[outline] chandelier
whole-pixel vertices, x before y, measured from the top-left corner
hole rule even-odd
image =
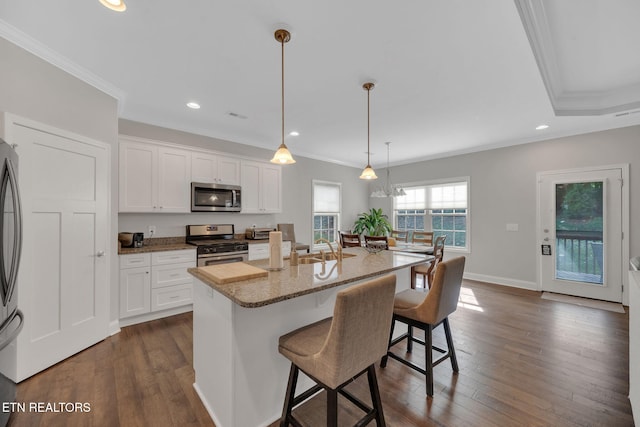
[[[371,193],[370,197],[380,198],[387,197],[394,197],[405,196],[406,193],[402,187],[397,185],[392,184],[389,177],[390,176],[389,163],[389,147],[392,142],[384,142],[387,146],[387,158],[386,177],[386,181],[385,185],[380,187]]]

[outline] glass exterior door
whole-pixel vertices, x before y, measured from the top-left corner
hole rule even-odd
[[[539,210],[540,220],[538,257],[540,261],[540,279],[542,290],[571,295],[618,302],[622,300],[622,272],[620,266],[622,251],[622,182],[620,169],[603,170],[563,173],[550,173],[541,175],[539,182]]]

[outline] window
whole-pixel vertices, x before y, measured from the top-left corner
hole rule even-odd
[[[341,184],[323,181],[313,180],[313,241],[323,238],[331,242],[336,242],[338,238],[338,233],[340,221],[341,205]]]
[[[411,187],[405,187],[406,196],[394,198],[394,228],[398,230],[415,231],[433,231],[435,236],[446,235],[446,246],[469,250],[468,227],[469,222],[468,195],[468,178],[463,181],[458,179],[450,181],[441,181],[437,183],[427,183],[423,185]]]

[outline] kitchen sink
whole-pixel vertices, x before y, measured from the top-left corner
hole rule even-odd
[[[320,253],[311,253],[313,254],[308,254],[300,256],[298,260],[299,264],[313,264],[317,263],[322,262],[322,257]],[[329,261],[336,260],[336,258],[333,254],[329,252],[330,253],[325,253],[325,261]],[[353,254],[343,253],[343,259],[354,257],[358,255]]]
[[[299,264],[313,264],[322,262],[322,259],[320,258],[308,257],[300,257],[298,261]]]

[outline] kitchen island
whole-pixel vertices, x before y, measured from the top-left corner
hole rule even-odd
[[[278,338],[287,332],[332,315],[337,292],[351,285],[377,276],[392,273],[397,276],[396,292],[409,288],[411,267],[429,260],[432,256],[388,251],[370,255],[364,248],[344,248],[345,259],[340,263],[335,260],[290,266],[287,260],[282,271],[270,271],[266,277],[222,284],[213,281],[199,268],[188,269],[195,278],[193,320],[193,359],[195,374],[195,388],[216,425],[222,427],[266,426],[280,418],[290,363],[278,353]],[[308,388],[313,383],[305,377],[299,380],[298,391]],[[268,269],[268,260],[247,262],[252,266]]]

